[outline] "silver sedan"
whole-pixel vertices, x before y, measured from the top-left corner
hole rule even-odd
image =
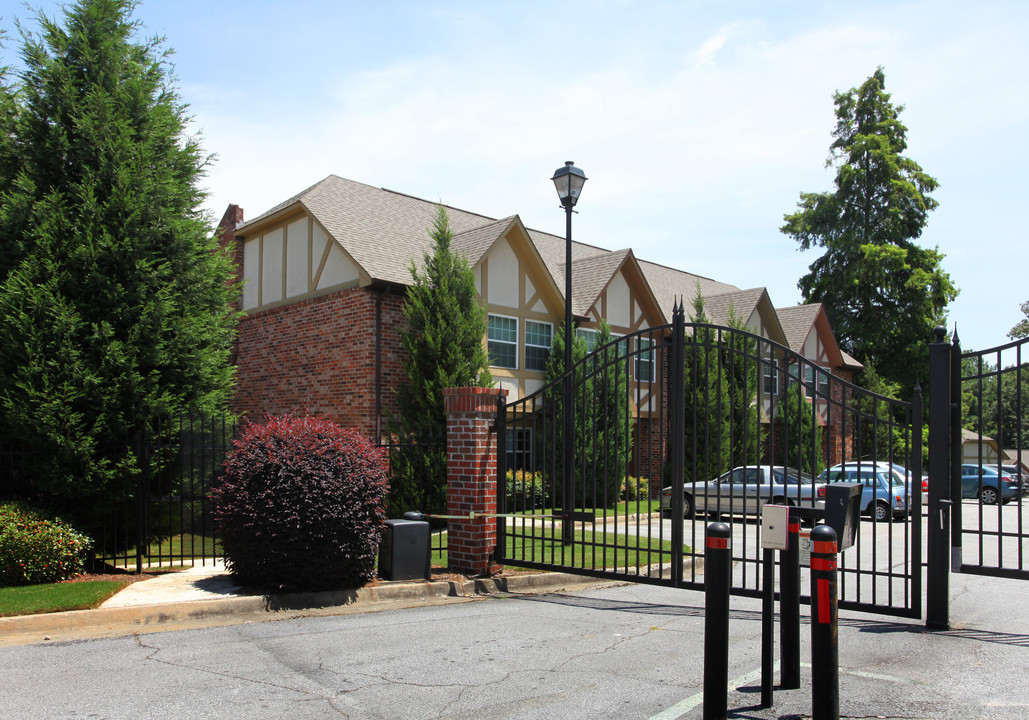
[[[700,482],[683,485],[683,517],[688,518],[697,513],[712,513],[757,515],[763,505],[770,502],[776,505],[797,505],[807,507],[824,508],[825,483],[817,482],[810,473],[780,466],[744,466],[735,468],[708,482]],[[663,513],[670,513],[672,505],[672,487],[667,487],[662,490],[661,509]]]

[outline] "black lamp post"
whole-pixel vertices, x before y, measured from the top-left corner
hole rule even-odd
[[[563,543],[570,544],[573,536],[573,523],[568,515],[574,511],[574,485],[573,481],[574,445],[574,407],[572,389],[572,345],[574,337],[572,322],[572,241],[571,237],[572,213],[587,178],[581,169],[574,166],[572,161],[566,161],[565,166],[556,170],[552,178],[566,215],[565,301],[565,321],[564,326],[565,366],[563,402],[563,466],[564,510],[566,517],[562,524]]]

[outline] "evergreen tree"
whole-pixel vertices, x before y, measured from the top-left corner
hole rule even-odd
[[[819,473],[823,467],[822,427],[818,424],[814,405],[805,398],[802,384],[798,378],[791,377],[785,393],[778,401],[777,421],[783,430],[781,449],[785,466],[813,474]]]
[[[559,504],[564,504],[564,457],[563,450],[564,424],[564,385],[562,380],[565,370],[565,328],[563,322],[555,332],[544,370],[545,385],[543,422],[541,429],[543,451],[536,461],[542,465],[535,470],[543,473],[551,494]],[[593,455],[592,434],[586,431],[586,419],[589,413],[584,395],[586,366],[581,362],[589,352],[585,340],[576,334],[572,334],[573,390],[573,417],[575,434],[573,468],[576,472],[574,480],[576,502],[581,505],[586,493],[583,481],[583,468],[587,467]]]
[[[488,371],[489,362],[483,342],[487,327],[485,310],[478,299],[473,272],[466,258],[455,253],[450,246],[453,238],[446,209],[440,205],[429,233],[433,241],[433,252],[424,254],[424,270],[420,273],[412,261],[410,269],[413,282],[403,306],[408,325],[399,332],[404,352],[403,365],[408,381],[397,389],[400,416],[392,421],[404,447],[394,456],[389,514],[396,516],[407,510],[442,513],[446,508],[446,420],[442,389],[453,387],[492,386],[492,378]]]
[[[786,215],[781,231],[797,240],[802,250],[824,246],[825,253],[813,262],[798,284],[805,302],[822,302],[843,350],[874,366],[885,377],[901,384],[905,394],[912,392],[917,369],[927,365],[927,342],[936,326],[944,324],[946,307],[958,292],[941,266],[943,254],[915,245],[937,203],[930,195],[939,184],[914,161],[904,156],[907,128],[898,120],[903,107],[893,105],[884,89],[885,77],[880,67],[862,86],[834,96],[837,122],[826,166],[837,166],[834,192],[802,193],[797,213]]]
[[[1025,317],[1017,323],[1008,333],[1008,337],[1014,340],[1029,337],[1029,300],[1020,305],[1020,310]]]
[[[590,354],[584,339],[578,336],[573,338],[574,476],[575,505],[581,507],[611,507],[619,500],[632,453],[634,423],[631,407],[629,365],[631,361],[625,341],[615,342],[608,323],[602,319],[597,334],[594,351]],[[545,370],[547,419],[543,429],[545,466],[542,470],[549,477],[557,498],[563,502],[563,420],[564,328],[562,324],[555,335]]]
[[[171,79],[161,39],[138,40],[131,0],[81,0],[65,8],[63,25],[38,14],[39,36],[23,31],[21,52],[24,68],[16,84],[0,92],[0,168],[3,190],[0,200],[0,340],[0,434],[21,439],[40,453],[36,489],[90,530],[106,505],[134,493],[136,462],[125,446],[156,416],[196,407],[209,410],[223,408],[231,392],[233,373],[228,361],[236,318],[230,309],[230,260],[219,248],[200,206],[205,196],[199,185],[209,160],[196,138],[186,134],[189,118]]]
[[[692,336],[687,339],[685,359],[685,412],[684,465],[687,482],[711,480],[729,468],[732,459],[732,439],[730,435],[730,420],[733,410],[733,400],[729,391],[729,375],[722,363],[722,345],[716,329],[709,327],[703,297],[698,288],[693,304],[690,322],[694,324]]]
[[[761,374],[757,357],[757,338],[751,334],[744,320],[736,315],[735,307],[730,303],[728,325],[733,332],[729,333],[728,349],[725,355],[726,370],[728,374],[731,399],[731,436],[732,462],[734,466],[755,464],[759,462],[764,435],[761,424],[760,407],[756,401]]]

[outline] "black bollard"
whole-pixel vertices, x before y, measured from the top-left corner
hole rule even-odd
[[[837,538],[835,530],[827,525],[819,525],[811,531],[812,548],[810,564],[811,572],[811,610],[812,720],[839,720],[838,624],[837,603]]]
[[[714,522],[707,526],[705,553],[705,634],[704,657],[703,720],[727,720],[729,603],[731,570],[731,529],[726,523]]]
[[[780,552],[780,688],[785,689],[797,689],[801,688],[800,667],[800,606],[801,584],[799,553],[800,531],[800,519],[791,513],[788,523],[788,541],[787,550]]]

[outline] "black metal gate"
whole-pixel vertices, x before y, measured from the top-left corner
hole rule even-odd
[[[961,448],[953,453],[950,474],[952,569],[956,572],[1029,580],[1029,478],[1024,470],[1023,461],[1029,462],[1029,360],[1025,355],[1029,342],[1028,337],[985,351],[962,353],[956,338],[952,346],[955,379],[952,394],[955,416],[951,439]]]
[[[912,617],[921,616],[922,409],[919,394],[911,404],[873,395],[789,349],[743,329],[685,322],[685,312],[677,307],[670,325],[646,329],[602,344],[573,364],[570,394],[560,380],[504,407],[499,416],[498,535],[497,560],[504,564],[696,589],[703,588],[704,533],[709,518],[718,518],[732,526],[733,594],[758,597],[762,592],[762,549],[758,517],[765,502],[820,508],[825,481],[859,478],[868,484],[867,514],[854,547],[840,555],[839,606]],[[574,433],[569,437],[562,430],[565,411],[573,415]],[[565,457],[572,458],[570,472],[564,472]],[[573,444],[566,457],[564,442]]]

